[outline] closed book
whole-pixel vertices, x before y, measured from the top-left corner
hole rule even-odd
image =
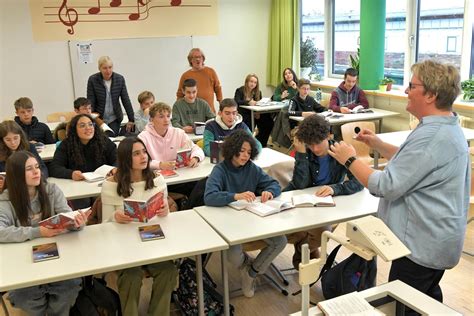
[[[56,242],[55,242],[50,243],[37,245],[33,245],[32,248],[33,258],[33,262],[39,262],[59,258],[59,254]]]
[[[210,142],[210,159],[211,163],[216,164],[222,161],[223,159],[221,152],[221,148],[223,141],[214,141]]]
[[[142,241],[147,241],[165,238],[164,234],[159,224],[152,224],[154,225],[141,226],[137,229],[139,229],[139,233]]]
[[[191,149],[189,148],[185,148],[187,149],[181,149],[177,151],[176,163],[176,167],[179,168],[185,167],[189,165],[189,161],[191,160]]]
[[[174,170],[160,170],[159,173],[165,178],[170,178],[179,176],[179,174]]]
[[[332,197],[332,196],[319,197],[313,194],[300,194],[302,195],[297,195],[292,197],[292,201],[296,208],[297,207],[305,207],[326,206],[335,206],[335,203]]]
[[[155,216],[158,210],[163,207],[164,203],[164,193],[160,191],[152,196],[147,200],[124,199],[124,213],[130,217],[135,221],[140,222],[148,222],[148,220]]]

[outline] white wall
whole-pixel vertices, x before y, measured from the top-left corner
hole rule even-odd
[[[72,109],[73,91],[67,42],[49,42],[35,43],[32,37],[30,13],[27,0],[1,0],[0,5],[0,114],[0,118],[14,116],[13,101],[22,96],[28,96],[33,100],[36,115],[44,121],[47,113]],[[259,76],[261,83],[266,83],[266,69],[270,0],[219,0],[219,34],[215,36],[197,36],[193,38],[193,46],[202,48],[206,55],[206,64],[216,70],[220,78],[223,88],[224,97],[233,97],[235,89],[242,85],[246,74],[253,72]],[[162,74],[178,84],[180,74]],[[169,62],[186,63],[186,56],[176,56],[175,60]],[[260,84],[264,96],[270,96],[272,90]],[[136,96],[131,94],[132,103],[135,103]],[[159,96],[159,86],[155,90]]]

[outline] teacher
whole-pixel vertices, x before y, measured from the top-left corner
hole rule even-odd
[[[90,76],[88,80],[87,89],[87,98],[91,101],[92,111],[98,113],[100,118],[111,128],[116,135],[118,135],[123,118],[123,114],[119,98],[120,98],[126,111],[127,115],[129,121],[126,126],[126,132],[132,132],[134,125],[134,114],[132,105],[128,94],[124,77],[117,73],[113,72],[113,63],[109,56],[101,56],[98,61],[98,66],[99,72]]]
[[[207,102],[210,107],[212,112],[215,114],[214,99],[214,92],[219,103],[223,98],[221,85],[219,79],[215,70],[204,65],[205,56],[201,49],[197,48],[192,48],[187,57],[189,64],[192,68],[182,74],[176,94],[178,99],[185,97],[182,88],[183,84],[186,79],[194,79],[197,83],[197,96]]]

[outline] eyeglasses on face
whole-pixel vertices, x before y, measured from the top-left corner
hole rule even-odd
[[[94,128],[94,123],[90,122],[88,123],[80,123],[76,126],[81,129],[90,128]]]
[[[417,84],[410,82],[409,81],[408,86],[409,90],[411,90],[416,86],[423,86],[423,84]]]

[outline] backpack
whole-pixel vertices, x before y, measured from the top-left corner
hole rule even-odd
[[[79,293],[75,303],[70,310],[70,316],[111,316],[113,315],[118,316],[122,315],[119,295],[112,289],[106,286],[105,279],[97,278],[91,276],[83,277],[83,287]]]
[[[376,259],[368,261],[355,254],[353,254],[338,264],[331,268],[338,251],[342,245],[338,245],[331,253],[321,271],[318,280],[321,278],[321,282],[324,298],[329,299],[356,291],[364,290],[375,286],[375,281],[377,272]]]
[[[180,309],[183,315],[198,315],[198,301],[196,271],[196,266],[194,261],[188,258],[181,263],[179,270],[179,287],[174,291],[172,296],[175,303]],[[223,297],[216,289],[216,285],[206,270],[203,267],[203,280],[204,302],[204,315],[223,315],[224,313]],[[234,311],[234,306],[230,305],[230,314],[233,315]]]

